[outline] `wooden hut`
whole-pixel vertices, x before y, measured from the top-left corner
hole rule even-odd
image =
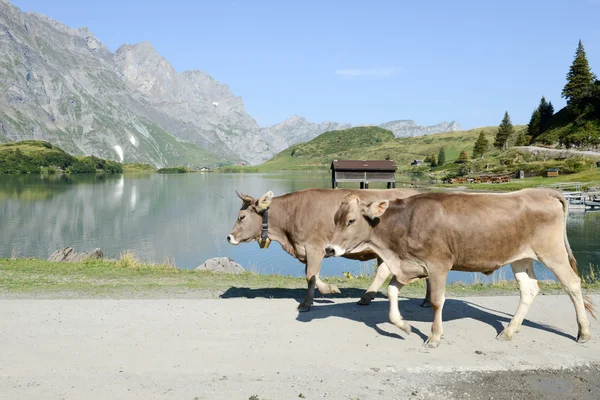
[[[559,175],[559,169],[557,168],[551,168],[547,170],[547,177],[558,177]]]
[[[332,177],[332,188],[337,188],[339,182],[356,182],[360,183],[360,188],[368,188],[370,182],[386,182],[388,188],[396,187],[395,173],[397,169],[396,161],[390,160],[333,160],[331,165]]]

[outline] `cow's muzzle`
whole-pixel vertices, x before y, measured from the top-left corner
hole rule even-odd
[[[229,234],[227,237],[227,241],[231,244],[236,245],[240,243],[238,242],[232,234]]]
[[[333,256],[334,257],[338,257],[344,254],[344,251],[340,248],[337,246],[330,245],[326,247],[325,251],[327,256],[329,257]]]

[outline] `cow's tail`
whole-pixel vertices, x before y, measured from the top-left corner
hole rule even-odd
[[[567,252],[570,265],[574,272],[578,275],[577,263],[570,246],[567,235],[567,226],[568,206],[568,202],[565,198],[561,193],[557,192],[558,198],[561,202],[563,206],[564,218],[564,226],[563,230],[564,244]],[[594,319],[597,319],[595,315],[595,308],[592,301],[590,297],[586,295],[584,298],[584,306],[586,311],[590,313]]]

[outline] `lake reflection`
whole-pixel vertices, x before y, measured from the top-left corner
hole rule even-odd
[[[46,258],[56,249],[69,246],[79,251],[88,251],[97,247],[103,250],[106,257],[115,258],[123,251],[131,249],[142,259],[157,262],[171,260],[181,268],[194,268],[209,258],[221,256],[231,257],[248,269],[262,273],[278,273],[297,276],[304,275],[304,266],[286,253],[274,242],[268,250],[261,250],[256,243],[234,246],[227,244],[226,237],[235,221],[241,202],[235,194],[235,190],[257,197],[271,189],[277,195],[308,188],[329,188],[330,178],[328,173],[303,172],[298,173],[246,174],[226,174],[202,173],[167,175],[157,174],[114,176],[97,175],[93,176],[67,175],[44,177],[38,175],[0,176],[0,257],[10,257],[13,251],[18,251],[18,255]],[[568,233],[572,247],[581,268],[591,263],[598,264],[599,249],[600,213],[571,214],[568,223]],[[322,276],[341,275],[343,271],[350,271],[355,275],[372,268],[372,264],[342,259],[326,259],[323,265]],[[452,272],[448,280],[471,280],[471,274]],[[552,278],[551,274],[542,267],[537,269],[540,278]],[[512,278],[512,273],[504,271],[505,278]],[[408,184],[412,178],[398,178]]]

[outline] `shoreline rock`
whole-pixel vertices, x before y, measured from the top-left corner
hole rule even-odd
[[[245,269],[239,264],[233,260],[227,257],[219,257],[217,258],[212,258],[207,260],[202,264],[193,270],[198,271],[209,271],[217,273],[228,273],[239,274],[245,272]]]
[[[61,249],[57,250],[51,254],[47,261],[56,262],[81,262],[89,259],[98,260],[102,260],[104,256],[100,248],[97,248],[89,252],[78,253],[71,247]]]

